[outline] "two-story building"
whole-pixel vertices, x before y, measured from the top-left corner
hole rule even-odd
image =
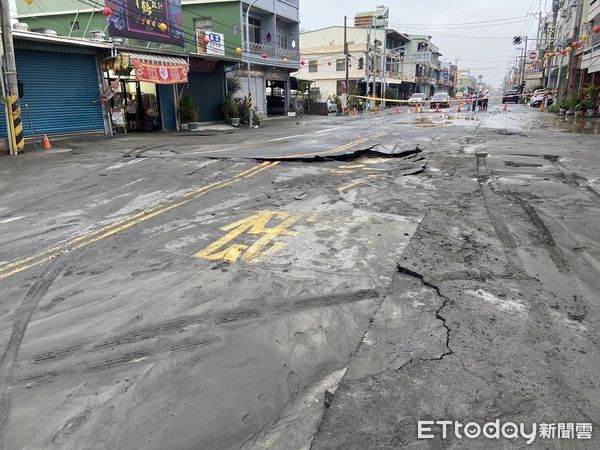
[[[299,0],[283,0],[231,1],[181,0],[181,10],[175,0],[156,0],[165,8],[169,8],[181,15],[180,24],[153,23],[158,30],[169,32],[176,29],[180,38],[176,45],[149,35],[148,40],[142,40],[137,36],[133,38],[113,31],[122,29],[124,20],[136,22],[150,20],[124,0],[111,0],[105,4],[104,0],[54,0],[50,2],[17,2],[17,18],[31,31],[70,39],[75,38],[105,42],[111,45],[110,50],[98,55],[101,74],[105,88],[118,78],[123,95],[131,94],[140,102],[146,101],[152,113],[162,110],[160,104],[173,102],[183,94],[190,95],[202,121],[214,121],[223,119],[221,107],[226,94],[226,77],[236,75],[244,78],[242,95],[246,95],[249,77],[254,106],[264,113],[268,113],[266,94],[268,87],[276,88],[281,95],[289,95],[290,73],[296,71],[299,64],[298,42],[299,38]],[[176,90],[166,88],[159,83],[138,80],[133,69],[133,62],[142,61],[163,66],[186,64],[189,72],[186,83],[179,83]],[[45,71],[59,71],[64,62],[55,57],[44,66]],[[249,23],[249,42],[246,43],[246,22]],[[127,76],[123,61],[131,65]],[[246,61],[251,61],[250,73],[246,68]],[[118,66],[120,70],[117,75],[113,69]]]

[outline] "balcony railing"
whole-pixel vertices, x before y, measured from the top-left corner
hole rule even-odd
[[[299,59],[300,55],[298,50],[284,48],[278,47],[272,44],[266,44],[250,43],[250,54],[255,55],[261,55],[265,54],[271,57],[285,57],[295,59]]]

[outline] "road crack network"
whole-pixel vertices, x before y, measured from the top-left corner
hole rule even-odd
[[[450,345],[450,336],[451,330],[447,323],[447,319],[441,314],[444,309],[451,301],[448,297],[442,294],[440,288],[432,283],[426,280],[423,275],[398,264],[397,269],[399,273],[410,276],[417,279],[425,286],[435,291],[438,296],[445,300],[442,304],[435,312],[436,319],[442,322],[442,326],[446,329],[446,340],[445,345],[447,350],[438,357],[426,359],[420,359],[420,361],[441,361],[447,356],[452,355],[454,352]],[[398,370],[413,362],[413,358],[402,366]]]

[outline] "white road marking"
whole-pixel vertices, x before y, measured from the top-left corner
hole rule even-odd
[[[10,223],[11,222],[19,220],[24,218],[26,216],[21,216],[17,217],[13,217],[5,219],[0,219],[0,224]]]
[[[130,186],[139,182],[143,180],[143,178],[141,178],[139,179],[134,181],[123,186],[123,188]]]
[[[343,127],[334,127],[336,128],[332,128],[315,132],[315,134],[319,134],[328,132],[337,130]]]
[[[109,167],[105,170],[113,170],[118,169],[123,167],[141,162],[142,162],[146,159],[144,158],[136,158],[131,161],[126,162],[117,164]]]
[[[265,142],[274,142],[291,139],[301,137],[308,136],[308,134],[305,134],[301,135],[287,136],[285,137],[268,140]]]

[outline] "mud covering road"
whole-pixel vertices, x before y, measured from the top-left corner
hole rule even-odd
[[[417,420],[491,421],[501,417],[516,422],[589,422],[598,427],[598,326],[600,191],[598,137],[569,133],[539,114],[517,107],[506,115],[496,108],[475,116],[393,113],[348,118],[306,119],[266,126],[261,130],[211,136],[157,137],[151,145],[144,137],[66,142],[62,153],[29,155],[0,162],[3,197],[0,203],[0,343],[0,437],[3,448],[108,449],[263,449],[445,447],[465,448],[522,447],[523,441],[416,440]],[[536,441],[532,448],[565,448],[562,441]],[[475,153],[487,152],[486,169],[476,172]],[[595,434],[592,441],[567,443],[575,448],[593,448],[600,442]]]

